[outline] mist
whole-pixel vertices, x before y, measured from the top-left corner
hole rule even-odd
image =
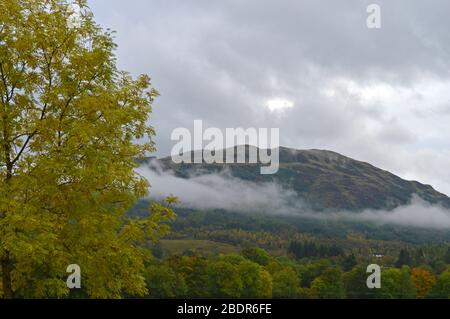
[[[151,185],[149,198],[158,200],[172,194],[179,197],[182,207],[202,210],[213,209],[221,209],[234,212],[249,213],[263,213],[273,215],[286,215],[328,220],[338,220],[373,223],[381,225],[386,224],[437,229],[450,229],[450,210],[440,206],[431,204],[414,195],[409,205],[400,206],[392,210],[366,210],[359,212],[340,211],[323,213],[312,211],[294,190],[287,189],[274,182],[268,183],[257,183],[240,179],[233,176],[226,170],[216,174],[205,174],[191,177],[187,179],[175,176],[171,171],[164,171],[153,161],[151,168],[143,167],[138,168],[137,172],[150,181]]]
[[[433,205],[414,195],[409,205],[401,206],[389,211],[377,210],[365,210],[359,214],[344,212],[333,213],[327,218],[334,218],[358,221],[366,221],[378,224],[395,224],[399,225],[425,228],[446,229],[450,229],[450,210],[447,209],[439,205]]]
[[[244,180],[234,177],[226,170],[218,174],[208,174],[196,176],[186,179],[175,176],[172,172],[168,171],[155,170],[141,167],[136,171],[141,175],[148,179],[151,183],[150,194],[150,198],[156,199],[160,199],[172,194],[177,196],[181,201],[182,206],[187,208],[206,209],[222,209],[235,212],[250,213],[258,213],[263,212],[269,214],[297,214],[302,207],[302,204],[295,191],[285,189],[276,183],[256,183]]]

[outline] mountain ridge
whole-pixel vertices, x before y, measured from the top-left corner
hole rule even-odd
[[[273,175],[261,175],[259,169],[262,164],[237,163],[191,164],[187,163],[175,164],[170,157],[156,158],[146,158],[141,164],[156,160],[163,171],[172,171],[175,176],[188,179],[192,176],[221,173],[225,169],[229,171],[233,177],[257,183],[276,182],[287,189],[292,189],[315,211],[341,210],[360,211],[367,209],[386,210],[409,204],[415,195],[428,203],[440,205],[446,208],[450,208],[450,198],[446,195],[435,190],[432,186],[415,181],[406,180],[386,170],[381,169],[367,162],[356,160],[333,151],[317,149],[300,150],[284,147],[279,147],[279,171]],[[251,149],[256,147],[245,145],[246,158]],[[191,159],[194,153],[199,151],[190,151]],[[235,159],[237,146],[235,149]]]

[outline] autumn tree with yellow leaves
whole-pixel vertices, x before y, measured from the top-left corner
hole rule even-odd
[[[0,2],[0,251],[1,293],[5,298],[24,297],[67,297],[70,292],[66,285],[66,268],[70,263],[81,266],[83,290],[86,296],[100,298],[134,295],[141,296],[147,293],[144,275],[144,263],[147,253],[143,246],[146,241],[160,236],[166,229],[163,221],[172,218],[174,213],[167,205],[152,205],[147,219],[129,220],[124,214],[137,200],[147,194],[149,183],[135,172],[135,159],[154,149],[151,138],[155,133],[148,123],[152,100],[158,93],[150,86],[150,77],[143,75],[136,79],[116,68],[115,49],[112,33],[96,24],[85,0],[72,1],[60,0],[5,0]],[[176,200],[170,197],[169,205]]]

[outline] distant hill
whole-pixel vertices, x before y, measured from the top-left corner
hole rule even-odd
[[[177,177],[186,178],[199,175],[217,173],[227,169],[234,177],[259,183],[276,182],[285,188],[294,190],[302,200],[315,211],[337,210],[360,211],[366,209],[392,209],[401,205],[409,204],[414,193],[425,201],[434,204],[438,204],[450,209],[450,198],[434,189],[429,185],[422,184],[416,181],[407,181],[391,173],[364,162],[353,159],[331,151],[323,150],[298,150],[281,147],[279,151],[280,157],[280,167],[278,173],[271,175],[260,175],[260,164],[174,164],[169,156],[161,159],[148,158],[140,164],[145,165],[154,160],[158,162],[163,170],[171,170]]]

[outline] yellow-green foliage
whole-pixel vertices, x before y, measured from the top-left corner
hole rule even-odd
[[[125,220],[124,213],[139,198],[147,194],[148,182],[134,172],[136,158],[154,149],[151,137],[155,134],[148,123],[152,100],[158,94],[150,85],[150,78],[144,74],[136,79],[117,69],[113,52],[115,48],[111,32],[103,30],[96,24],[84,0],[76,1],[81,10],[77,23],[73,23],[73,10],[67,0],[5,0],[0,3],[0,252],[2,279],[2,293],[4,297],[64,297],[70,293],[65,283],[67,264],[81,265],[83,293],[91,297],[120,297],[124,294],[143,295],[147,292],[143,275],[145,252],[140,246],[147,238],[154,239],[166,230],[160,221],[173,217],[173,211],[165,206],[154,204],[146,220]],[[171,198],[169,204],[176,200]]]
[[[191,251],[203,256],[212,256],[218,254],[222,254],[237,253],[239,250],[239,248],[230,244],[213,241],[205,240],[179,239],[165,239],[160,241],[162,247],[167,253],[167,255],[181,254],[187,251]]]

